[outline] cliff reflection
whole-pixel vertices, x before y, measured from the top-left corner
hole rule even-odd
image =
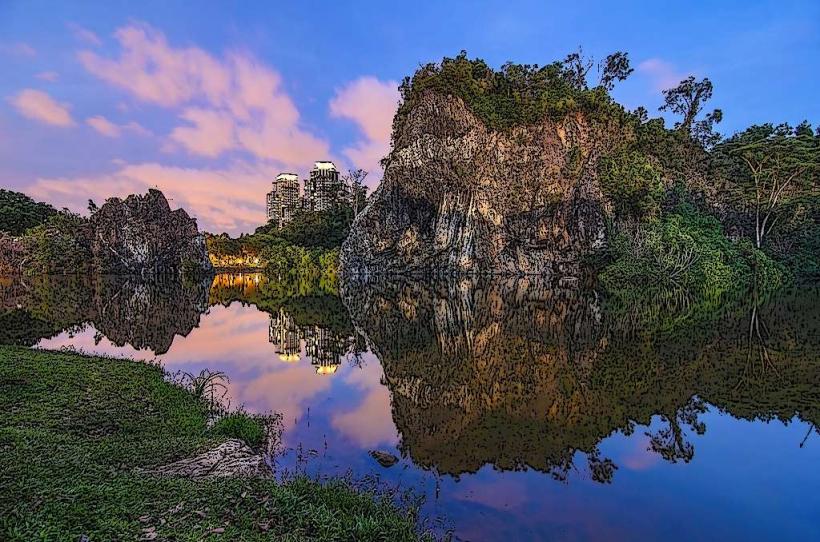
[[[61,332],[78,333],[90,324],[97,332],[94,342],[99,342],[104,335],[116,346],[130,345],[138,349],[148,349],[159,355],[169,351],[176,335],[187,336],[199,323],[201,314],[208,309],[208,282],[187,282],[168,277],[149,282],[118,276],[75,277],[71,276],[40,276],[30,279],[8,280],[0,284],[0,344],[34,345],[42,339],[53,337]]]
[[[699,418],[709,403],[739,418],[788,421],[796,416],[813,423],[820,419],[820,328],[817,290],[803,291],[761,304],[752,303],[692,320],[692,327],[637,327],[627,312],[605,311],[595,293],[557,288],[528,279],[489,282],[473,280],[441,284],[401,283],[344,285],[343,295],[354,321],[383,365],[385,380],[392,393],[393,418],[402,437],[400,449],[420,465],[453,475],[476,471],[488,463],[501,470],[538,469],[564,480],[582,451],[592,478],[606,483],[618,467],[599,452],[598,443],[615,431],[631,434],[637,425],[649,426],[656,415],[664,422],[648,434],[650,451],[669,461],[690,461],[696,452],[686,435],[707,431]],[[759,349],[759,335],[750,336],[750,329],[765,328],[766,354],[749,356],[750,349]]]

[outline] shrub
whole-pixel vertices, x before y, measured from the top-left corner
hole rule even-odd
[[[400,85],[401,102],[394,118],[392,137],[394,141],[401,130],[408,115],[424,92],[431,91],[439,94],[457,96],[491,129],[504,130],[519,125],[534,124],[544,117],[560,118],[579,109],[588,112],[603,111],[620,114],[623,110],[611,98],[604,87],[587,88],[586,81],[571,76],[563,62],[555,62],[542,66],[508,62],[498,70],[493,69],[480,59],[467,59],[467,52],[463,51],[454,58],[443,58],[440,63],[429,63],[419,68],[412,77],[406,77]]]
[[[252,447],[259,447],[265,442],[266,432],[264,423],[261,418],[252,416],[241,410],[224,415],[216,422],[211,429],[212,433],[229,438],[234,438],[239,439]]]
[[[784,279],[782,269],[761,251],[744,242],[736,244],[727,239],[719,222],[715,218],[701,214],[685,205],[661,219],[633,225],[631,230],[620,231],[614,237],[611,244],[612,261],[599,276],[600,282],[608,292],[622,298],[642,297],[652,288],[679,287],[699,296],[714,296],[743,285],[750,285],[754,279],[772,288],[779,287]]]
[[[52,206],[44,203],[36,202],[24,194],[3,189],[0,189],[0,231],[7,232],[14,236],[19,236],[29,229],[44,224],[48,218],[58,213]]]
[[[660,173],[649,160],[646,155],[636,151],[629,151],[619,153],[602,159],[599,163],[599,177],[603,190],[613,203],[617,214],[622,217],[639,218],[657,215],[664,195],[664,190]]]
[[[65,211],[50,216],[46,219],[45,223],[28,230],[22,240],[31,261],[26,262],[25,271],[32,274],[43,273],[66,274],[73,274],[86,271],[90,265],[91,259],[90,237],[87,220],[75,214]]]

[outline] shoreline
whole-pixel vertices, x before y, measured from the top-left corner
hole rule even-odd
[[[0,423],[0,515],[5,518],[0,530],[4,540],[28,540],[36,538],[105,540],[112,539],[223,539],[264,540],[283,538],[341,540],[433,540],[431,535],[419,532],[415,509],[402,509],[377,492],[361,492],[340,479],[322,483],[303,477],[281,482],[258,476],[189,477],[148,473],[232,443],[253,432],[253,416],[240,413],[245,420],[217,430],[218,422],[209,428],[210,407],[190,391],[170,381],[161,367],[133,360],[0,345],[0,405],[7,414]]]

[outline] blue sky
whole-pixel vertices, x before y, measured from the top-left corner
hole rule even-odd
[[[617,49],[629,52],[636,74],[616,89],[615,97],[629,108],[644,105],[653,112],[661,102],[660,90],[689,74],[709,77],[716,86],[712,106],[725,110],[721,131],[728,134],[754,123],[820,121],[820,2],[623,2],[617,7],[601,2],[423,2],[395,5],[385,2],[257,2],[157,1],[57,2],[0,0],[0,186],[21,190],[59,206],[83,209],[89,196],[97,200],[157,186],[198,218],[202,227],[213,230],[249,231],[264,220],[264,196],[273,174],[286,169],[305,174],[313,160],[331,158],[341,167],[361,166],[371,171],[371,187],[379,180],[378,159],[387,152],[387,133],[396,101],[395,84],[422,63],[457,54],[462,48],[496,66],[508,61],[545,64],[579,47],[597,59]]]

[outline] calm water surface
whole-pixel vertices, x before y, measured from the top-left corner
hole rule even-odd
[[[258,412],[279,411],[284,419],[283,451],[274,460],[278,473],[303,472],[319,477],[343,474],[401,489],[411,488],[422,497],[425,526],[465,540],[820,540],[820,376],[820,289],[801,288],[763,300],[752,294],[735,303],[696,304],[684,294],[671,294],[653,304],[615,307],[592,291],[554,287],[530,280],[370,284],[285,284],[249,274],[216,276],[212,283],[161,282],[153,285],[115,278],[0,280],[0,342],[156,359],[170,371],[220,370],[228,374],[230,403]],[[387,469],[370,456],[370,450],[390,452],[401,460]]]

